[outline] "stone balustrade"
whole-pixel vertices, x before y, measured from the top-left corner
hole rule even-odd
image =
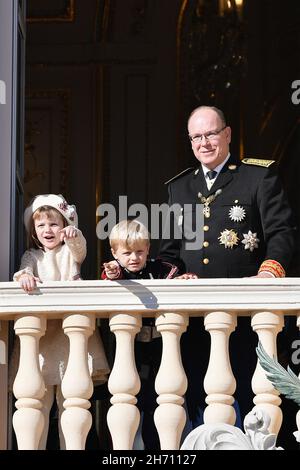
[[[235,331],[237,316],[251,316],[253,329],[267,352],[276,356],[276,337],[284,326],[284,315],[297,316],[297,324],[300,328],[300,278],[270,279],[245,278],[239,279],[156,280],[111,282],[102,281],[49,282],[43,284],[32,294],[25,294],[15,282],[0,283],[0,317],[2,325],[9,320],[14,320],[15,333],[20,337],[20,363],[13,390],[17,400],[13,423],[19,449],[37,449],[44,425],[41,411],[41,400],[45,391],[45,385],[39,369],[38,353],[40,337],[45,334],[47,319],[62,319],[62,327],[69,338],[70,350],[68,366],[62,382],[62,392],[65,400],[61,423],[67,449],[84,449],[86,438],[92,422],[89,410],[93,387],[87,363],[87,342],[95,327],[95,318],[109,318],[110,327],[116,339],[115,359],[109,380],[109,389],[112,396],[107,418],[114,449],[131,449],[140,420],[136,396],[141,388],[134,358],[134,340],[141,327],[143,317],[156,317],[156,326],[162,337],[163,349],[161,363],[155,382],[158,404],[154,417],[162,449],[178,449],[185,422],[184,396],[187,388],[187,379],[181,362],[180,339],[188,327],[189,317],[204,316],[204,325],[211,338],[210,360],[204,382],[207,406],[203,417],[206,424],[221,423],[235,424],[234,397],[236,380],[232,373],[228,348],[230,335]],[[282,422],[281,399],[258,364],[252,380],[255,407],[267,411],[271,418],[270,432],[278,433]],[[0,433],[5,433],[4,424],[0,424]],[[295,421],[300,427],[300,411]],[[2,387],[2,395],[8,391]]]

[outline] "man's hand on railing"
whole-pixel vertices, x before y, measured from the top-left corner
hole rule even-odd
[[[198,276],[196,274],[192,273],[186,273],[179,276],[176,276],[175,279],[198,279]]]
[[[271,273],[267,271],[261,271],[261,272],[254,276],[250,276],[250,277],[263,278],[274,278],[275,276]]]

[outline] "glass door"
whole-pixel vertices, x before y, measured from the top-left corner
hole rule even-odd
[[[26,4],[25,0],[0,0],[0,216],[1,226],[0,249],[0,282],[10,281],[13,273],[18,265],[23,248],[23,226],[22,222],[23,204],[23,171],[24,149],[24,115],[25,37],[25,10]],[[11,327],[9,328],[8,322],[1,321],[0,340],[2,344],[0,358],[0,449],[11,448],[12,439],[11,424],[12,409],[11,398],[7,393],[7,365],[9,354],[9,340]]]

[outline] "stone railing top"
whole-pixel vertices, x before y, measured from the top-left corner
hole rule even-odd
[[[238,311],[245,316],[254,311],[288,311],[287,313],[294,315],[300,312],[300,278],[267,279],[257,278],[225,279],[218,279],[176,280],[109,281],[94,280],[90,281],[70,281],[44,282],[33,294],[27,294],[14,282],[0,282],[0,318],[10,319],[22,313],[45,313],[57,318],[68,312],[94,313],[103,318],[108,317],[110,313],[123,312],[130,312],[141,313],[145,316],[153,316],[153,313],[174,312],[185,312],[193,316],[198,316],[206,312],[215,310]]]

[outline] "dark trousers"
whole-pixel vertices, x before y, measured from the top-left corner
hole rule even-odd
[[[157,396],[154,386],[156,376],[160,366],[162,350],[162,342],[160,337],[147,342],[136,341],[135,346],[136,363],[141,381],[141,389],[137,396],[137,406],[141,412],[142,422],[142,436],[146,451],[147,450],[155,450],[160,449],[159,437],[154,422],[154,413],[157,406],[156,400]]]

